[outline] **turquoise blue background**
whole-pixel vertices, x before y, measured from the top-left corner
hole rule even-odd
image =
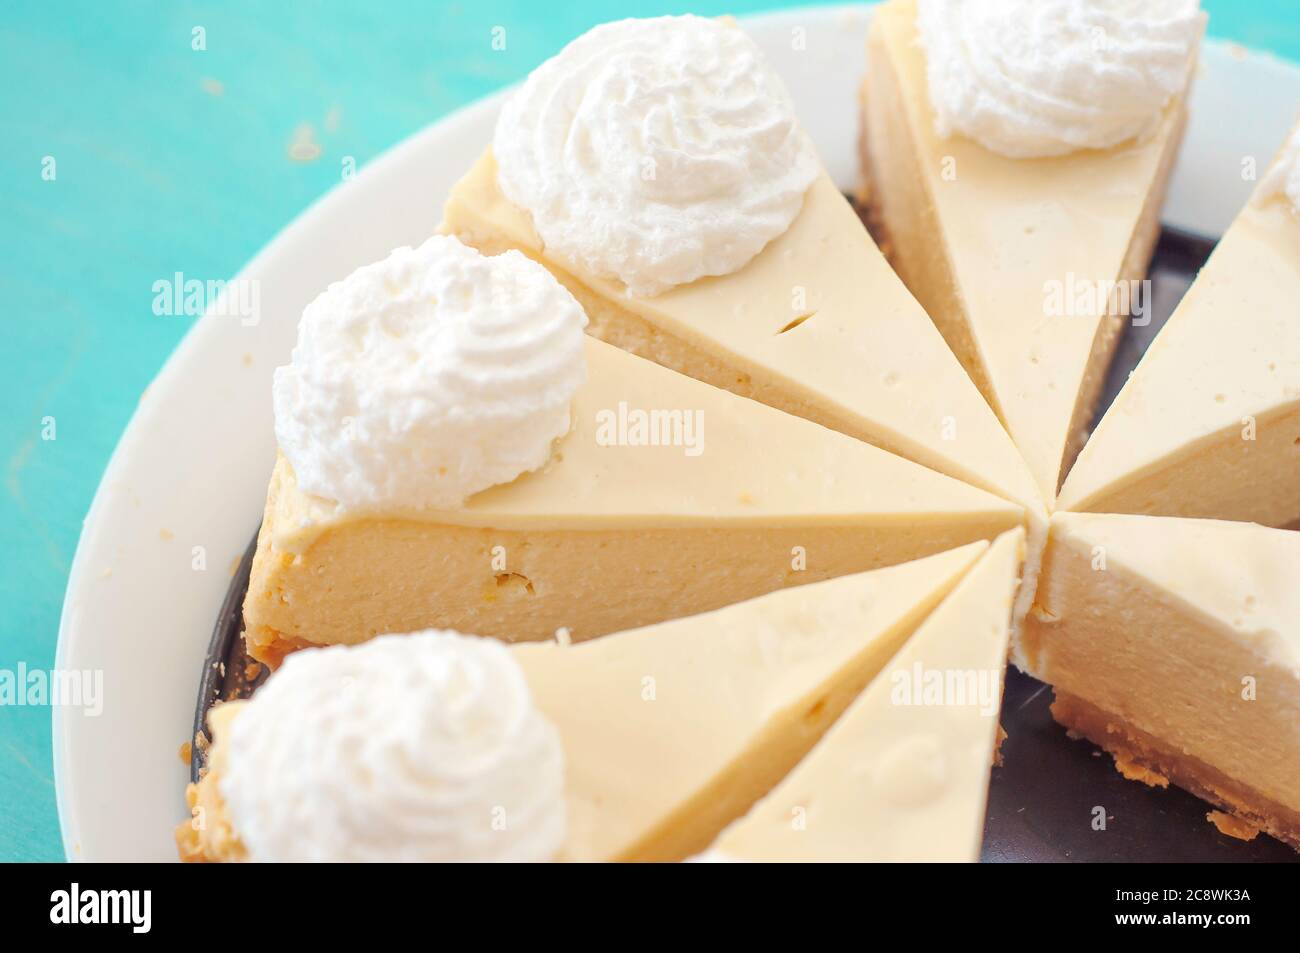
[[[359,165],[439,116],[521,77],[568,40],[602,20],[671,12],[741,13],[790,5],[786,2],[693,3],[688,7],[653,3],[423,2],[28,3],[6,0],[0,19],[0,349],[0,456],[5,460],[0,512],[0,668],[52,666],[63,593],[80,526],[110,454],[140,395],[192,320],[152,314],[152,283],[177,271],[207,279],[231,276],[293,217],[339,181],[340,158],[352,154]],[[48,709],[0,708],[0,860],[54,860],[62,857],[55,810]],[[1300,17],[1295,0],[1207,0],[1211,34],[1300,59]],[[292,161],[288,147],[305,125],[323,150],[315,162]],[[57,419],[57,441],[41,440],[42,417]],[[491,49],[492,27],[506,27],[506,50]],[[206,51],[190,48],[195,26],[206,28]],[[45,155],[57,161],[53,182],[40,176]]]

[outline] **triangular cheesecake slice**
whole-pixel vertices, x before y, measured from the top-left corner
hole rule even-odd
[[[489,150],[451,192],[441,228],[488,255],[515,248],[545,265],[576,297],[589,316],[589,334],[699,380],[817,422],[1024,505],[1036,514],[1043,508],[1031,475],[1007,434],[927,316],[889,266],[849,204],[824,172],[806,193],[801,211],[790,228],[739,271],[678,286],[652,297],[637,297],[615,280],[600,278],[547,252],[526,211],[511,203],[498,187],[496,161]]]
[[[1277,527],[1300,522],[1300,215],[1284,197],[1248,203],[1229,230],[1096,429],[1062,487],[1058,507],[1078,511],[1164,515],[1252,521]]]
[[[739,605],[574,646],[547,644],[514,647],[538,707],[557,727],[564,745],[568,831],[563,860],[680,860],[706,847],[722,828],[780,780],[890,658],[928,612],[953,588],[988,545],[982,542],[904,565],[772,594]]]
[[[273,677],[251,702],[229,702],[211,711],[213,742],[204,779],[187,790],[194,819],[176,827],[183,860],[279,859],[281,853],[321,857],[281,835],[312,811],[277,795],[277,779],[245,771],[237,784],[255,831],[237,831],[226,797],[230,792],[232,745],[242,742],[241,755],[265,766],[298,749],[294,735],[311,731],[312,718],[331,718],[309,742],[322,758],[392,770],[414,790],[426,785],[426,797],[406,805],[410,816],[384,816],[386,828],[376,833],[355,821],[381,809],[391,812],[393,795],[383,787],[315,805],[336,849],[377,859],[376,849],[407,858],[456,852],[463,861],[499,856],[511,839],[493,825],[499,797],[511,801],[516,825],[556,816],[529,796],[556,782],[536,726],[543,719],[563,754],[563,792],[554,792],[564,829],[551,860],[679,860],[702,848],[788,771],[980,557],[989,545],[982,541],[906,564],[766,595],[737,605],[584,643],[516,645],[509,650],[527,687],[516,686],[499,664],[485,670],[465,654],[495,658],[454,633],[422,633],[376,641],[349,656],[307,653]],[[401,713],[417,712],[366,758],[365,743],[316,705],[297,722],[273,716],[291,687],[312,692],[303,682],[313,662],[317,671],[356,672],[353,703],[362,704],[368,692],[420,691],[421,700],[373,699]],[[231,735],[236,717],[261,703],[258,733]],[[361,656],[380,648],[389,665],[361,665]],[[395,663],[417,673],[410,681],[385,670]],[[540,832],[527,826],[511,830],[523,844]],[[447,654],[433,662],[420,656],[441,643]],[[421,844],[392,838],[404,825]],[[428,744],[421,743],[421,718],[430,720]],[[494,707],[473,716],[484,695]],[[438,689],[451,693],[446,699],[422,696]],[[254,832],[265,840],[261,847],[244,839]],[[468,743],[476,731],[484,752]]]
[[[1125,776],[1161,786],[1172,782],[1300,849],[1300,533],[1237,522],[1144,516],[1059,513],[1054,516],[1035,609],[1027,621],[1025,632],[1033,673],[1054,686],[1056,720],[1110,751]]]
[[[916,0],[892,0],[875,10],[868,41],[868,74],[864,87],[863,163],[869,201],[892,247],[894,264],[1006,426],[1024,456],[1050,509],[1064,472],[1082,444],[1126,315],[1109,291],[1114,282],[1143,279],[1159,228],[1159,212],[1185,120],[1184,96],[1173,99],[1152,135],[1104,149],[1084,149],[1046,158],[1009,158],[959,134],[940,138],[928,87],[926,51],[918,41]]]
[[[998,743],[998,724],[1011,611],[1022,558],[1023,533],[1002,535],[802,762],[743,818],[729,826],[715,843],[711,855],[719,859],[784,862],[976,861],[982,841],[989,778]]]
[[[399,512],[347,509],[300,490],[289,462],[282,456],[273,473],[244,611],[247,646],[252,656],[276,665],[287,651],[311,645],[361,642],[380,633],[442,628],[514,640],[543,640],[566,627],[575,641],[704,611],[777,589],[895,564],[996,535],[1023,522],[1021,507],[861,442],[715,388],[587,337],[587,379],[572,402],[572,429],[557,442],[545,467],[472,496],[458,509]]]

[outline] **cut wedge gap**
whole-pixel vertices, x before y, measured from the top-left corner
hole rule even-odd
[[[798,327],[817,314],[813,311],[796,317],[778,330],[777,335],[784,334]]]

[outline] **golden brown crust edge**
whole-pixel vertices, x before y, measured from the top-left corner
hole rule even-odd
[[[185,863],[208,863],[241,862],[247,859],[246,849],[232,828],[215,785],[215,779],[211,775],[186,786],[186,800],[192,816],[178,824],[173,832],[180,860]]]
[[[1114,757],[1117,770],[1127,778],[1162,787],[1171,782],[1219,808],[1235,819],[1264,832],[1300,851],[1300,812],[1261,796],[1246,784],[1230,777],[1198,759],[1179,752],[1118,716],[1107,712],[1076,696],[1054,689],[1055,699],[1051,711],[1056,721],[1066,727],[1072,737],[1082,737],[1100,746]]]
[[[173,832],[180,860],[186,863],[242,862],[248,859],[247,849],[235,830],[218,787],[218,780],[225,769],[227,737],[231,722],[244,703],[228,702],[214,708],[209,714],[209,732],[213,739],[208,755],[208,768],[197,783],[187,784],[185,795],[191,816],[175,827]]]

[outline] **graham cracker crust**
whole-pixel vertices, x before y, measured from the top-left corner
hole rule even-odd
[[[1088,739],[1114,756],[1117,770],[1127,778],[1163,788],[1172,783],[1217,807],[1237,823],[1225,825],[1211,819],[1221,831],[1242,839],[1249,839],[1249,828],[1262,831],[1300,851],[1300,812],[1264,797],[1244,783],[1228,776],[1199,760],[1177,751],[1144,731],[1076,696],[1054,689],[1055,700],[1050,709],[1056,721],[1066,727],[1071,737]]]
[[[268,626],[259,626],[252,629],[246,629],[244,633],[246,652],[251,660],[250,665],[259,663],[272,670],[278,669],[285,657],[292,653],[304,649],[322,646],[302,638],[288,635]]]
[[[1259,829],[1233,816],[1213,809],[1205,817],[1212,824],[1224,835],[1247,842],[1253,841],[1260,833]]]

